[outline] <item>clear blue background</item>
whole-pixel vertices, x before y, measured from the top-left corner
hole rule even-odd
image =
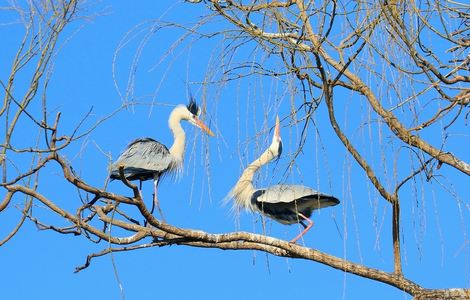
[[[244,212],[236,217],[222,202],[244,167],[268,146],[276,113],[284,118],[290,111],[292,101],[297,107],[302,100],[290,95],[284,79],[262,79],[257,76],[242,80],[201,85],[203,81],[220,80],[224,64],[218,56],[225,43],[220,36],[204,39],[189,38],[167,53],[170,48],[186,31],[172,27],[150,31],[156,20],[186,24],[189,28],[210,12],[202,6],[170,1],[102,1],[91,5],[81,15],[99,14],[92,18],[73,23],[62,36],[47,94],[51,117],[58,111],[62,112],[61,132],[67,135],[93,106],[92,114],[85,122],[83,131],[126,104],[132,103],[62,153],[87,183],[102,187],[106,179],[109,154],[115,160],[127,143],[136,137],[150,136],[170,146],[172,138],[167,127],[167,118],[173,106],[187,101],[188,85],[199,102],[207,104],[205,121],[218,136],[210,138],[184,123],[188,139],[184,173],[180,181],[166,178],[160,183],[159,198],[167,219],[173,225],[219,233],[241,230],[266,234],[283,239],[291,239],[299,230],[299,226],[286,226],[266,220],[265,231],[259,216]],[[175,246],[117,253],[92,260],[91,267],[73,275],[75,267],[84,264],[86,255],[107,248],[106,243],[93,244],[84,238],[38,230],[31,222],[27,222],[16,237],[0,249],[1,265],[2,299],[119,299],[121,294],[113,263],[127,299],[292,299],[297,298],[340,299],[409,299],[405,293],[383,284],[341,272],[314,262],[281,258],[254,251],[226,251]],[[280,162],[264,168],[257,179],[258,186],[282,182],[301,183],[334,195],[343,201],[340,205],[314,214],[314,227],[304,238],[305,245],[357,263],[389,272],[393,270],[390,225],[391,210],[370,184],[329,127],[325,103],[314,113],[319,135],[312,126],[304,150],[289,170],[289,164],[298,144],[303,124],[291,125],[287,119],[283,120],[284,155]],[[401,194],[403,268],[406,277],[427,288],[470,287],[468,228],[469,227],[468,178],[447,166],[442,166],[441,184],[420,179],[404,188]],[[356,116],[366,120],[367,110],[356,104],[359,99],[346,95],[335,103],[342,108],[338,120],[376,167],[385,164],[387,175],[376,168],[379,178],[393,182],[391,150],[370,138],[368,130],[347,124]],[[79,206],[76,191],[61,179],[60,169],[51,164],[41,174],[40,191],[70,211]],[[22,24],[6,24],[18,17],[13,11],[0,11],[2,49],[0,71],[1,79],[5,80],[23,31]],[[21,215],[13,206],[0,215],[0,233],[7,234]],[[31,124],[24,120],[13,143],[19,146],[32,144]],[[35,214],[58,226],[66,224],[36,201]],[[456,148],[468,147],[468,128],[461,121],[455,132],[465,133],[452,141]],[[248,46],[239,48],[236,57],[240,60],[263,56]],[[232,29],[232,25],[216,18],[202,32]],[[406,175],[410,162],[405,153],[398,161],[400,176]],[[129,194],[120,182],[111,182],[107,190]],[[152,184],[148,181],[144,186],[144,196],[150,204]],[[131,68],[140,46],[143,50],[134,73]],[[128,80],[135,74],[131,93],[127,94]],[[457,153],[466,161],[470,160],[468,150]],[[445,191],[444,186],[456,194],[455,198]],[[23,199],[15,198],[16,204],[21,205]],[[19,93],[25,87],[17,86],[15,91]]]

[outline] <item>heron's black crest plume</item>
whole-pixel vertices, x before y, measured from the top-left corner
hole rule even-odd
[[[187,106],[188,109],[193,115],[198,116],[200,115],[200,109],[194,98],[191,95],[191,99],[188,105]]]

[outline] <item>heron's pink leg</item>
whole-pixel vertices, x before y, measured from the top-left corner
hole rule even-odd
[[[297,215],[308,222],[308,224],[302,232],[289,242],[293,243],[296,243],[298,239],[302,237],[313,225],[313,221],[312,221],[304,215],[300,213]]]
[[[162,221],[166,222],[164,217],[163,214],[161,207],[160,207],[158,199],[157,194],[158,178],[154,180],[154,206],[157,207],[157,208],[162,219]],[[153,207],[151,211],[153,214]]]

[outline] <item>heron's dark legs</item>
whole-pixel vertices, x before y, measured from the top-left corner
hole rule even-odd
[[[304,220],[298,221],[304,228],[304,230],[298,235],[293,239],[289,242],[293,243],[297,243],[295,242],[304,235],[313,225],[313,221],[312,221],[304,215],[300,213],[298,213],[298,216]],[[305,220],[306,222],[307,220],[308,225],[306,225],[301,221]]]
[[[159,204],[157,193],[157,189],[158,185],[159,177],[155,176],[154,179],[154,199],[151,211],[152,214],[156,206],[163,221],[165,222],[165,218],[164,218],[162,210]]]
[[[142,188],[142,180],[139,180],[139,189],[140,197],[143,201]]]

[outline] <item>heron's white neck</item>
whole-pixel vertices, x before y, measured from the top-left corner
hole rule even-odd
[[[275,157],[273,152],[270,147],[258,158],[251,163],[243,172],[240,178],[231,192],[231,196],[235,199],[236,206],[245,208],[246,209],[252,209],[251,198],[255,190],[253,183],[253,178],[255,173],[264,165],[270,162]]]
[[[174,139],[173,143],[169,150],[169,151],[172,156],[174,165],[176,168],[180,168],[182,165],[184,156],[185,148],[185,133],[182,127],[180,122],[183,118],[184,114],[180,107],[176,107],[171,113],[168,121],[169,127],[172,132]]]

